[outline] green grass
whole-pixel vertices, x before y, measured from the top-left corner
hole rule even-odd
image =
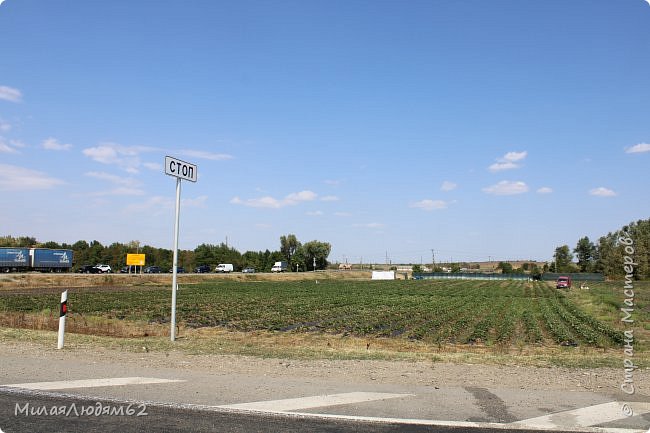
[[[621,347],[622,337],[619,309],[623,300],[622,288],[618,293],[615,284],[600,283],[587,290],[574,290],[566,295],[543,282],[497,281],[356,281],[330,280],[325,281],[254,282],[217,281],[180,288],[177,298],[177,321],[186,328],[203,328],[210,327],[241,332],[266,331],[272,332],[398,339],[435,345],[497,345],[505,347],[540,346]],[[69,294],[69,311],[83,316],[164,324],[169,322],[171,296],[170,289],[159,289],[92,292],[72,289]],[[58,310],[59,294],[25,295],[1,294],[0,299],[0,312],[39,313]],[[638,283],[638,323],[648,323],[648,283]]]

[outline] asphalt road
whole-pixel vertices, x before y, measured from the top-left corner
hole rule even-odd
[[[41,433],[64,432],[68,433],[121,432],[127,433],[156,432],[225,432],[242,433],[297,432],[331,433],[335,432],[376,433],[392,432],[397,433],[422,433],[426,432],[451,433],[475,433],[504,432],[502,429],[440,427],[310,418],[287,415],[273,415],[201,410],[159,405],[149,406],[136,403],[121,402],[116,400],[80,399],[73,396],[56,396],[0,392],[0,431],[7,433]],[[111,415],[104,412],[119,412],[121,406],[123,415]],[[102,415],[96,416],[97,408],[101,408]],[[520,433],[528,433],[528,430],[516,430]]]

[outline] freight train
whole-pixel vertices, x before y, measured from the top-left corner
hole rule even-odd
[[[73,251],[68,249],[25,248],[12,248],[2,247],[0,250],[0,272],[24,272],[29,271],[52,272],[65,272],[70,270],[73,264]]]

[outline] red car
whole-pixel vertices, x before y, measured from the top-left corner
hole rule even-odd
[[[559,276],[556,283],[556,288],[559,289],[567,289],[567,290],[571,288],[572,281],[570,276]]]

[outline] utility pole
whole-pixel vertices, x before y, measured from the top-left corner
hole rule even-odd
[[[435,272],[435,258],[434,249],[431,249],[432,257],[432,272]]]

